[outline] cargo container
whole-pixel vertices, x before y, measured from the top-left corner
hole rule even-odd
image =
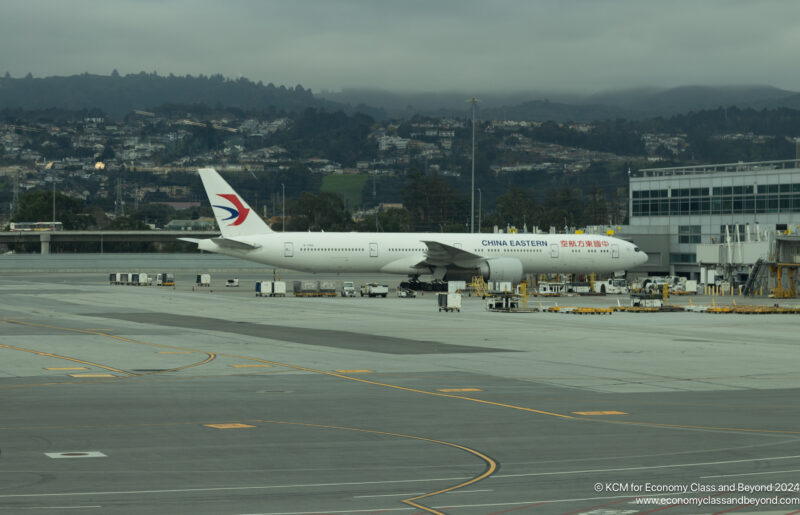
[[[210,287],[211,285],[211,275],[209,274],[197,274],[196,279],[196,285],[199,287]]]
[[[448,281],[447,286],[448,284],[448,293],[460,293],[466,291],[466,281]]]
[[[337,285],[335,281],[323,280],[319,282],[319,290],[320,296],[336,296]]]
[[[156,277],[156,285],[161,286],[175,286],[174,273],[158,273]]]
[[[283,281],[260,281],[255,283],[255,295],[257,296],[276,297],[278,296],[282,297],[286,295],[286,283]]]
[[[447,311],[449,312],[456,311],[460,312],[460,310],[462,303],[462,298],[461,294],[457,293],[442,293],[437,293],[438,301],[438,307],[439,311]]]
[[[271,296],[276,297],[280,296],[281,297],[285,297],[287,289],[286,288],[286,281],[271,281],[272,289]]]
[[[309,280],[303,280],[301,281],[294,281],[293,286],[293,291],[295,296],[319,296],[319,281]]]

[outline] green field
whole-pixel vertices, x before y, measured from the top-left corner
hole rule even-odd
[[[362,204],[362,194],[364,186],[369,177],[365,175],[327,175],[322,179],[321,192],[327,192],[334,193],[341,196],[348,211],[354,211]]]

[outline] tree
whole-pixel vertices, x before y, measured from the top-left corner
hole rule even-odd
[[[51,221],[53,215],[53,191],[36,190],[25,193],[20,199],[19,207],[12,221],[21,222]],[[91,222],[91,216],[83,213],[82,203],[76,199],[60,192],[55,192],[56,221],[61,221],[65,230],[77,230],[89,228]]]
[[[302,192],[297,200],[291,201],[289,211],[290,219],[286,229],[293,231],[317,231],[321,230],[332,231],[346,231],[352,228],[350,216],[345,210],[341,199],[337,194],[324,192],[319,194],[315,194],[308,192]]]
[[[532,227],[541,217],[541,210],[534,201],[532,193],[528,190],[512,186],[506,194],[502,195],[497,198],[497,211],[488,217],[486,222],[499,226],[512,225],[521,229],[527,225]]]

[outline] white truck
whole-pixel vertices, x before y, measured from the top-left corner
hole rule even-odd
[[[354,284],[354,282],[350,281],[344,281],[340,292],[342,297],[356,297],[356,290]]]
[[[594,282],[594,292],[601,294],[628,294],[629,290],[626,279],[621,278],[611,278],[611,279]]]
[[[361,296],[378,297],[378,296],[386,298],[388,294],[388,285],[375,283],[368,283],[361,286],[360,293]]]

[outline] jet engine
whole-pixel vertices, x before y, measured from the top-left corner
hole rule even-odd
[[[480,265],[479,270],[485,281],[494,281],[518,283],[523,279],[523,268],[522,264],[518,259],[510,258],[497,258],[488,260]]]

